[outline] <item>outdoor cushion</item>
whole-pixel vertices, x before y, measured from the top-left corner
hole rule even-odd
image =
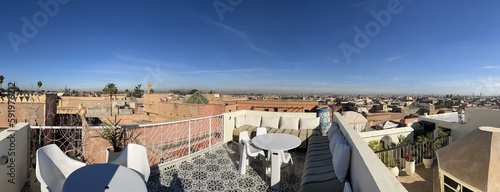
[[[333,156],[334,149],[335,151],[336,146],[339,142],[339,140],[344,140],[342,135],[340,131],[337,131],[334,135],[330,141],[329,147],[330,146],[331,153]]]
[[[350,160],[350,148],[346,142],[345,142],[342,138],[336,146],[335,145],[335,150],[333,154],[332,155],[332,161],[336,176],[340,182],[344,182],[345,179],[348,172]]]
[[[263,116],[262,119],[262,121],[261,126],[264,127],[275,128],[279,128],[279,123],[280,117],[267,117]]]
[[[244,131],[248,131],[248,129],[253,128],[254,128],[254,126],[246,125],[240,127],[238,128],[233,130],[233,134],[235,135],[239,135],[240,132]]]
[[[236,128],[240,128],[241,126],[245,125],[245,116],[241,115],[243,116],[236,116],[235,119],[235,126]]]
[[[345,183],[343,192],[352,192],[352,191],[349,181],[346,181]]]
[[[327,174],[311,175],[307,175],[307,176],[303,178],[301,186],[299,191],[304,192],[328,191],[342,191],[343,189],[343,183],[341,182],[337,179],[330,173],[325,173]]]
[[[258,127],[262,126],[261,125],[261,116],[253,115],[246,115],[246,123],[244,124]]]
[[[328,129],[327,137],[328,135],[328,140],[331,140],[332,137],[335,132],[339,129],[337,124],[334,122],[332,122],[332,126],[331,124],[329,131]]]
[[[281,117],[280,125],[280,129],[293,129],[298,130],[299,128],[299,117]]]
[[[299,125],[300,123],[300,128],[298,129],[315,129],[319,127],[320,119],[319,117],[315,118],[300,118]]]

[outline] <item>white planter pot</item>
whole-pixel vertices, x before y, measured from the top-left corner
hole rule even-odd
[[[394,176],[398,177],[399,173],[399,169],[396,165],[396,167],[388,167],[388,168],[392,173]]]
[[[432,158],[430,159],[423,158],[423,163],[426,169],[430,169],[431,168],[433,163],[433,159]]]
[[[410,162],[406,161],[406,165],[405,172],[408,174],[406,175],[412,176],[415,171],[415,161]]]
[[[106,162],[109,162],[113,160],[120,155],[121,152],[112,152],[111,153],[110,148],[112,149],[112,147],[108,147],[108,149],[106,151]]]

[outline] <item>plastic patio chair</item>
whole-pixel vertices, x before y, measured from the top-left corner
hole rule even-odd
[[[40,183],[40,190],[43,192],[61,192],[63,188],[64,183],[71,173],[80,168],[86,166],[86,164],[82,162],[72,159],[63,153],[58,146],[54,144],[51,144],[40,148],[36,151],[36,177]]]
[[[110,164],[115,164],[124,166],[133,170],[140,174],[140,176],[145,180],[143,181],[147,182],[150,175],[150,168],[148,159],[147,154],[147,149],[143,146],[136,144],[128,144],[118,157],[111,161]]]
[[[239,170],[242,175],[246,173],[246,167],[249,163],[248,158],[248,156],[255,157],[260,156],[262,157],[263,165],[264,170],[266,167],[266,160],[264,151],[261,149],[256,148],[251,145],[250,141],[251,141],[248,136],[248,131],[244,131],[240,133],[240,146],[239,150],[240,156],[240,163]]]

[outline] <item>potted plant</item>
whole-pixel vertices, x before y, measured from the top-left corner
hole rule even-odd
[[[412,155],[413,154],[409,154],[404,157],[406,161],[406,164],[405,173],[406,171],[407,175],[408,175],[412,176],[415,171],[415,161]]]
[[[116,115],[114,121],[112,121],[108,118],[107,117],[108,122],[104,122],[102,128],[102,129],[96,131],[96,135],[92,137],[94,137],[101,138],[108,141],[110,145],[112,145],[107,148],[106,162],[108,162],[114,159],[119,156],[120,152],[122,151],[126,144],[124,140],[127,137],[125,129],[120,127],[119,124],[121,120],[117,121],[116,120]],[[134,135],[132,132],[128,137],[128,138],[137,143],[137,139],[141,134]]]
[[[399,173],[399,169],[398,165],[400,165],[395,161],[397,160],[393,159],[392,160],[388,162],[387,166],[394,176],[398,177]]]
[[[428,169],[432,167],[433,161],[433,153],[431,149],[432,146],[434,142],[433,139],[432,133],[428,133],[427,136],[421,135],[422,136],[418,136],[418,141],[421,142],[424,147],[423,158],[423,163],[425,167],[426,168]]]

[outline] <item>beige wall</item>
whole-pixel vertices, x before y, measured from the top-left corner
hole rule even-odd
[[[8,156],[8,163],[5,165],[0,165],[0,181],[1,191],[21,191],[22,188],[27,180],[30,165],[29,160],[28,152],[29,146],[28,136],[30,129],[29,125],[25,123],[20,123],[11,128],[4,131],[0,132],[0,156]],[[10,179],[14,183],[9,182]],[[12,176],[15,177],[13,180]]]
[[[278,112],[302,112],[315,111],[316,107],[318,106],[318,102],[312,101],[238,101],[237,104],[237,110],[250,110],[263,111],[267,110],[271,112],[275,111]]]

